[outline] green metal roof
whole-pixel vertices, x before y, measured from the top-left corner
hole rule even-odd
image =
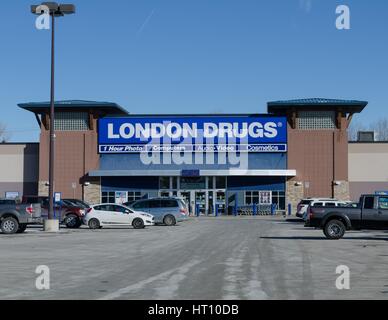
[[[352,100],[330,99],[322,98],[309,98],[307,99],[303,99],[287,100],[268,102],[268,105],[356,105],[365,104],[365,105],[369,102],[364,101]]]
[[[360,112],[366,107],[368,103],[367,101],[349,100],[336,99],[316,98],[309,98],[305,99],[298,99],[267,102],[268,112],[283,111],[292,107],[296,108],[317,107],[341,107],[344,111],[351,112]]]
[[[81,100],[66,100],[62,101],[55,101],[55,109],[97,109],[105,112],[109,114],[113,114],[128,115],[128,111],[119,105],[115,103],[109,102],[93,101]],[[22,103],[18,104],[19,107],[32,112],[37,113],[45,113],[50,106],[50,102],[46,101],[47,102],[36,102]]]

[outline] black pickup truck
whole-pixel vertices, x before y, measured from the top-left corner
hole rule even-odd
[[[312,206],[308,208],[308,216],[304,227],[313,227],[322,229],[325,235],[329,239],[338,239],[342,238],[347,230],[374,230],[388,230],[388,196],[384,195],[362,195],[358,204],[354,205],[349,204],[348,206],[329,208]]]

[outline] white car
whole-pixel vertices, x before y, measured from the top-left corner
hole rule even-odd
[[[297,208],[296,216],[300,218],[304,217],[306,213],[308,207],[312,202],[321,201],[325,202],[326,201],[338,201],[337,199],[331,198],[305,198],[307,199],[303,199],[298,203]]]
[[[143,212],[139,211],[135,211],[127,207],[122,205],[112,204],[104,203],[106,204],[100,204],[94,205],[89,208],[83,220],[84,223],[89,226],[90,229],[96,229],[101,228],[104,226],[132,226],[136,229],[140,229],[146,226],[150,226],[154,225],[154,217],[150,214]]]

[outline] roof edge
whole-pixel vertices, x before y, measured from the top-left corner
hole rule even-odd
[[[112,112],[116,114],[128,115],[130,113],[126,109],[116,103],[112,102],[100,101],[78,100],[59,100],[54,102],[55,108],[62,109],[72,109],[70,108],[79,109],[91,109],[95,108],[100,110],[107,109],[107,111]],[[18,103],[17,106],[25,110],[35,113],[40,113],[50,108],[50,102],[45,101],[43,102],[36,102]]]

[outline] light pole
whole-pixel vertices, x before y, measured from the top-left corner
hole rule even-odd
[[[63,16],[66,14],[71,14],[75,13],[75,6],[71,4],[60,4],[53,2],[44,2],[40,5],[31,5],[31,12],[37,15],[48,14],[51,18],[51,77],[50,100],[50,136],[49,159],[49,200],[48,221],[45,222],[45,230],[50,231],[56,231],[59,227],[58,220],[53,220],[54,206],[54,151],[55,143],[54,120],[54,70],[55,62],[54,58],[55,30],[55,17]]]

